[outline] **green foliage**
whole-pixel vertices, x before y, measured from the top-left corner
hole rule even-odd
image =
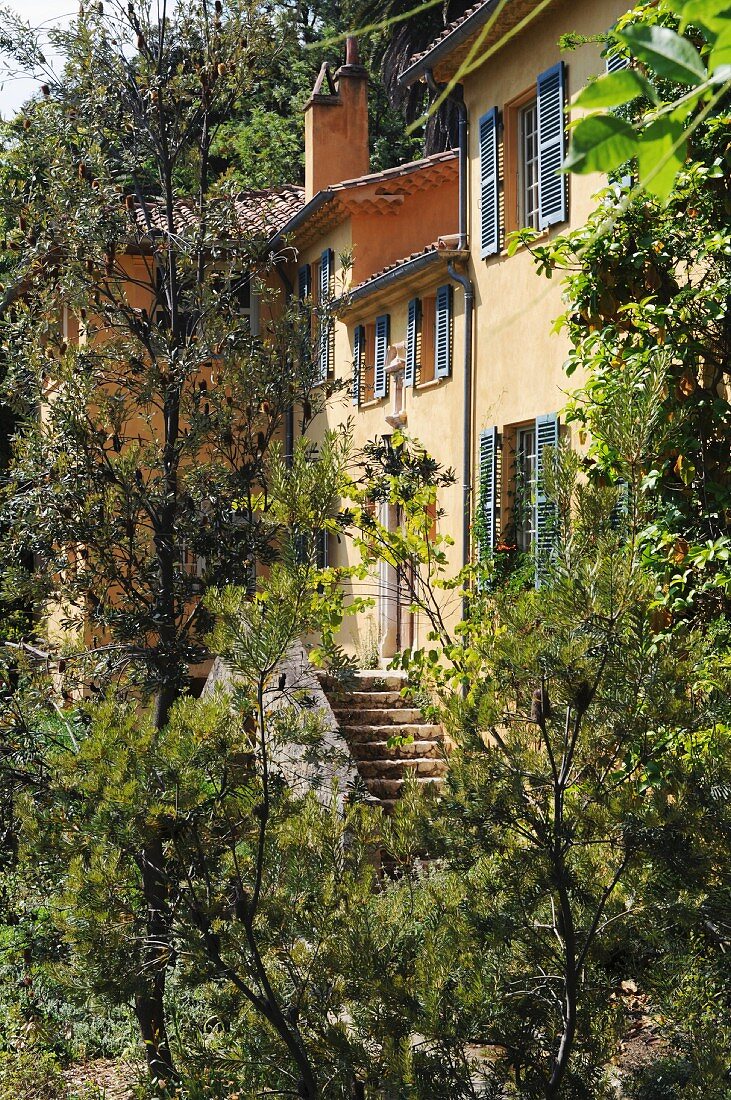
[[[40,1049],[30,1046],[20,1050],[4,1052],[0,1056],[0,1100],[66,1100],[68,1093],[58,1064],[53,1056]]]
[[[615,39],[641,64],[647,76],[633,69],[602,75],[577,97],[575,105],[591,111],[574,123],[565,170],[580,173],[599,171],[609,173],[636,157],[640,186],[665,203],[686,160],[689,138],[704,119],[718,115],[731,83],[729,26],[720,6],[700,9],[695,2],[685,4],[678,1],[649,8],[643,4],[619,20],[613,31]],[[602,108],[615,108],[631,102],[650,103],[652,108],[633,114],[632,123]],[[697,28],[684,35],[691,23]]]

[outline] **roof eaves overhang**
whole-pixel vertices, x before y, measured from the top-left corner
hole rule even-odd
[[[450,263],[466,263],[469,258],[469,251],[455,249],[435,248],[411,258],[366,281],[340,300],[344,312],[348,313],[361,304],[371,305],[397,283],[406,286],[418,281],[422,274],[432,268],[446,267]]]
[[[499,0],[489,0],[489,2],[480,7],[455,27],[453,31],[436,42],[433,47],[419,57],[414,63],[403,70],[398,79],[398,84],[403,87],[408,86],[425,77],[426,72],[432,69],[439,61],[461,45],[475,33],[486,21],[496,8]]]
[[[319,192],[307,203],[279,230],[269,240],[269,249],[276,249],[280,247],[308,221],[315,214],[335,198],[335,191],[327,189]]]

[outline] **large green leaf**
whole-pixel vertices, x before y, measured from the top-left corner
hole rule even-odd
[[[703,29],[713,38],[727,29],[731,18],[731,3],[727,0],[686,0],[686,2],[676,2],[671,5],[681,18],[679,30],[682,34],[689,23]]]
[[[628,122],[613,115],[597,114],[580,119],[572,131],[570,147],[563,168],[581,174],[597,171],[607,173],[637,154],[638,142],[634,129]]]
[[[657,96],[651,85],[640,73],[633,69],[625,69],[605,74],[585,87],[574,101],[573,106],[589,109],[615,107],[626,103],[642,95],[657,103]]]
[[[638,153],[639,183],[665,203],[670,194],[678,173],[685,163],[687,149],[687,141],[681,140],[684,130],[682,122],[669,116],[657,120],[646,127],[641,134]]]
[[[709,71],[723,82],[731,78],[731,21],[717,37],[709,59]]]
[[[684,85],[694,86],[704,81],[707,76],[706,69],[698,52],[689,41],[668,28],[641,24],[635,24],[615,32],[617,37],[628,45],[633,55],[650,66],[659,76]]]

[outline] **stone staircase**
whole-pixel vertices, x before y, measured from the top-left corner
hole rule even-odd
[[[421,713],[399,695],[406,679],[397,673],[371,671],[357,673],[354,680],[345,687],[330,679],[324,681],[323,686],[341,733],[349,747],[359,774],[372,798],[380,803],[386,811],[391,810],[402,791],[407,774],[412,773],[419,784],[439,786],[447,769],[444,735],[441,725],[427,722]],[[388,744],[395,738],[399,739],[396,744]]]

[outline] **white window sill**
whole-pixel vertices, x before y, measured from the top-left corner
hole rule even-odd
[[[423,383],[417,384],[414,388],[416,392],[422,392],[439,387],[447,378],[435,378]]]

